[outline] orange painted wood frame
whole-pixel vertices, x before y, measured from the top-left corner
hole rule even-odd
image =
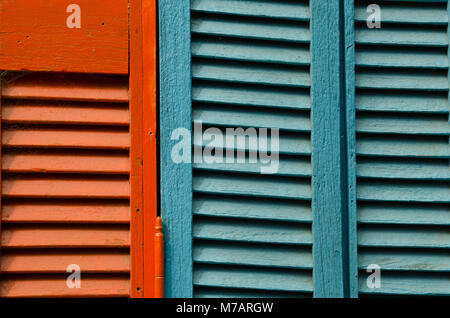
[[[130,178],[132,195],[130,204],[132,209],[131,226],[132,243],[131,248],[132,269],[131,274],[131,297],[154,297],[161,296],[161,292],[156,290],[155,276],[156,272],[156,261],[163,262],[163,259],[156,259],[155,242],[155,231],[158,202],[157,147],[157,133],[156,64],[156,0],[130,0],[130,105],[131,117],[130,121],[131,143],[131,171]]]
[[[47,37],[47,43],[43,43],[42,30],[21,29],[21,23],[9,24],[5,21],[13,19],[7,7],[14,5],[33,10],[24,14],[44,28],[47,22],[39,19],[46,19],[50,24],[55,23],[55,17],[45,12],[44,8],[60,8],[61,2],[57,0],[0,0],[0,32],[4,32],[0,40],[0,70],[16,70],[129,74],[130,142],[130,176],[131,194],[130,198],[131,272],[130,296],[134,298],[145,297],[163,297],[160,280],[156,283],[155,275],[161,278],[163,261],[162,248],[155,249],[156,240],[161,244],[162,240],[160,229],[156,230],[156,221],[158,205],[157,118],[156,78],[157,74],[156,0],[113,0],[106,6],[90,0],[79,0],[80,7],[93,9],[102,19],[87,16],[86,23],[92,26],[71,39],[72,43],[66,43],[66,28],[57,28],[53,37]],[[125,36],[112,33],[112,37],[107,31],[110,23],[115,25],[111,30],[123,30]],[[53,56],[61,47],[61,55]],[[113,48],[109,51],[101,51],[108,47]],[[45,13],[43,17],[39,15],[41,11]],[[23,16],[19,20],[26,23]],[[16,25],[18,32],[12,28]],[[56,46],[50,49],[53,42]],[[37,18],[30,15],[31,11]],[[104,36],[98,36],[102,31]]]
[[[67,72],[78,72],[124,74],[128,74],[128,0],[111,0],[103,4],[99,1],[85,0],[77,0],[73,2],[54,0],[1,0],[0,5],[0,47],[2,51],[0,55],[0,68],[7,70],[50,71]],[[72,21],[71,14],[80,12],[80,28],[66,22]],[[79,11],[75,11],[74,5],[79,6]]]

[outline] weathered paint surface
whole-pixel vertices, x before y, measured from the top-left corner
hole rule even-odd
[[[15,297],[74,296],[78,297],[101,296],[130,296],[130,249],[132,242],[130,235],[130,210],[128,201],[132,192],[129,183],[130,163],[128,152],[130,145],[129,125],[128,106],[128,78],[121,76],[98,76],[63,74],[19,73],[9,72],[2,81],[2,155],[2,221],[0,270],[2,274],[0,297]],[[82,289],[68,288],[66,268],[71,264],[77,264],[84,273],[90,273]],[[86,116],[71,119],[63,115],[61,109],[68,102],[74,113],[81,110]],[[111,115],[112,122],[106,123],[107,118],[99,119],[108,108],[121,116]],[[41,105],[47,105],[48,111],[37,111]],[[105,105],[105,111],[98,111]]]
[[[9,70],[52,71],[128,74],[128,0],[117,0],[109,1],[107,5],[99,5],[95,2],[87,0],[82,0],[75,2],[81,8],[81,28],[69,28],[65,22],[71,13],[66,12],[67,6],[71,3],[54,0],[36,0],[32,1],[22,0],[3,0],[0,4],[0,45],[1,49],[0,58],[0,69]]]
[[[154,0],[114,1],[104,8],[86,0],[77,2],[81,9],[81,29],[66,28],[66,4],[37,0],[33,1],[1,1],[0,6],[0,69],[6,69],[1,83],[2,147],[2,193],[0,247],[1,297],[153,297],[162,295],[162,290],[155,285],[155,259],[163,256],[154,252],[155,222],[157,211],[157,182],[156,23],[156,4]],[[82,288],[68,288],[66,267],[71,264],[79,265],[83,274]],[[130,73],[128,78],[128,40],[130,36]],[[14,70],[55,72],[19,72]],[[86,72],[92,74],[76,74],[67,72]]]
[[[313,233],[314,239],[313,247],[314,267],[314,297],[348,297],[348,285],[347,281],[348,269],[347,198],[347,175],[346,156],[347,152],[346,143],[345,86],[342,62],[344,58],[342,48],[343,44],[343,25],[340,1],[311,1],[311,28],[312,32],[311,51],[312,56],[311,67],[312,84],[311,88],[312,110],[312,165],[313,169],[312,182]]]
[[[356,179],[356,156],[355,99],[355,62],[354,23],[355,15],[354,0],[344,0],[343,13],[343,24],[344,40],[343,40],[345,59],[345,66],[343,69],[345,76],[345,107],[346,129],[346,141],[347,147],[346,152],[347,164],[347,187],[345,195],[347,195],[347,205],[348,217],[346,221],[346,225],[348,230],[348,292],[347,297],[356,298],[358,295],[358,267],[357,234]],[[360,15],[360,11],[356,10],[356,16]]]
[[[356,169],[357,227],[359,286],[352,286],[352,297],[358,294],[371,295],[450,295],[450,229],[450,200],[449,139],[450,131],[449,118],[448,81],[449,9],[448,1],[415,1],[391,3],[387,1],[380,3],[382,11],[382,28],[369,30],[364,23],[364,5],[348,1],[355,9],[355,23],[347,19],[348,48],[357,44],[354,57],[354,70],[347,73],[347,81],[353,81],[357,92],[354,100],[356,115],[348,119],[355,126],[356,138]],[[369,274],[365,271],[370,264],[378,264],[381,268],[381,288],[369,288],[365,282]],[[351,61],[353,52],[347,49],[347,60]],[[347,101],[353,100],[352,95],[347,95]],[[349,35],[354,32],[354,43]],[[352,273],[356,270],[352,262]]]
[[[190,12],[190,0],[167,0],[159,2],[159,20],[160,66],[160,155],[161,201],[161,213],[166,241],[165,248],[166,254],[166,275],[165,279],[166,297],[193,297],[192,247],[192,164],[175,164],[171,158],[171,150],[176,141],[171,141],[171,133],[178,128],[191,129],[192,119],[191,95]]]

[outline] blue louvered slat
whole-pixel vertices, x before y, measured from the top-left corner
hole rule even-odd
[[[250,144],[230,146],[225,138],[221,142],[224,156],[227,150],[244,150],[248,152],[246,163],[194,163],[193,187],[194,191],[193,209],[194,219],[194,296],[199,297],[290,297],[311,296],[313,291],[312,274],[312,251],[311,166],[310,75],[309,71],[310,55],[309,5],[307,0],[284,0],[278,1],[256,0],[191,0],[192,18],[191,28],[192,40],[193,121],[203,123],[204,140],[194,140],[194,150],[201,150],[213,140],[217,131],[208,128],[219,128],[224,135],[227,128],[276,128],[280,130],[279,137],[280,160],[278,172],[272,175],[261,174],[261,163],[249,163],[248,156],[258,151],[258,147]],[[211,161],[218,153],[209,153],[205,158]]]
[[[447,1],[378,1],[382,14],[382,29],[369,29],[366,25],[368,1],[355,1],[356,74],[357,194],[359,293],[365,295],[450,295],[450,146],[448,60],[448,19]],[[370,274],[365,269],[371,264],[378,264],[381,268],[381,288],[370,289],[365,281]]]

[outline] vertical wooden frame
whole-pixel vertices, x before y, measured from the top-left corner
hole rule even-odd
[[[312,107],[311,111],[312,129],[312,161],[313,173],[312,178],[313,196],[312,200],[313,218],[313,258],[314,296],[322,298],[327,297],[348,297],[348,227],[347,162],[345,94],[346,93],[344,68],[343,2],[339,0],[311,0],[311,91]]]
[[[166,253],[166,272],[165,281],[166,297],[193,297],[192,226],[192,202],[193,198],[192,181],[192,163],[174,163],[171,158],[172,147],[179,141],[171,139],[172,133],[176,128],[184,128],[192,132],[192,98],[191,65],[190,4],[190,0],[165,0],[159,2],[160,102],[160,149],[161,213],[166,241],[165,247]]]
[[[130,65],[129,69],[130,103],[130,162],[131,166],[130,175],[130,185],[131,189],[130,204],[130,220],[131,244],[130,248],[131,260],[131,286],[130,294],[132,298],[144,297],[144,277],[143,222],[143,198],[142,194],[143,190],[143,144],[142,139],[143,117],[143,87],[142,50],[143,46],[142,39],[142,0],[130,0],[129,23],[129,47]]]
[[[143,200],[144,258],[144,297],[155,297],[155,264],[158,261],[155,256],[155,227],[158,205],[157,144],[157,114],[156,91],[156,76],[157,72],[156,61],[157,54],[156,49],[156,11],[157,9],[155,0],[142,0],[143,4],[142,19],[143,53],[143,60],[142,64],[143,74],[143,128],[142,132],[143,148]]]
[[[156,83],[157,66],[156,59],[156,0],[130,0],[130,117],[131,150],[130,154],[131,168],[130,178],[132,195],[130,204],[131,212],[131,297],[155,297],[155,264],[156,260],[154,247],[155,231],[155,224],[158,206],[157,140],[157,116]]]
[[[357,205],[356,188],[357,184],[356,175],[356,118],[355,95],[355,45],[354,22],[354,0],[344,0],[344,32],[345,66],[344,70],[345,78],[345,110],[346,116],[347,168],[347,190],[348,200],[347,198],[348,212],[348,276],[349,292],[348,297],[354,298],[358,297],[358,253],[357,248],[358,244],[357,237]]]

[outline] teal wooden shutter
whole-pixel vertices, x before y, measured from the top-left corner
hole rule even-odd
[[[369,29],[366,24],[368,1],[355,1],[356,118],[357,192],[359,295],[450,295],[450,222],[449,117],[448,47],[449,43],[447,1],[377,1],[382,13],[382,29]],[[365,281],[369,275],[365,270],[371,263],[381,266],[381,288],[370,289]]]
[[[344,84],[340,61],[344,59],[342,30],[343,24],[339,0],[287,0],[279,1],[257,0],[168,0],[159,3],[160,21],[161,214],[163,219],[166,239],[166,297],[234,297],[238,296],[291,297],[342,297],[348,295],[348,227],[345,160],[346,154],[344,108]],[[204,129],[213,128],[223,133],[228,128],[254,129],[265,128],[279,128],[280,151],[279,170],[275,175],[261,174],[259,164],[227,164],[175,163],[171,156],[175,144],[184,141],[184,136],[173,132],[191,131],[200,121]],[[206,143],[194,137],[193,150],[203,149]],[[247,144],[244,148],[249,154],[259,149],[249,149]]]
[[[160,1],[161,121],[161,211],[166,233],[166,291],[168,297],[302,296],[340,297],[376,294],[399,295],[449,295],[449,157],[448,11],[446,1],[379,1],[382,11],[382,29],[368,29],[366,23],[368,1],[338,0],[191,0]],[[173,131],[180,127],[192,131],[193,122],[201,121],[204,129],[215,127],[222,131],[227,127],[280,128],[280,169],[276,175],[260,175],[258,165],[239,164],[176,164],[172,161]],[[371,289],[366,285],[367,267],[372,264],[381,266],[381,289]],[[206,143],[194,141],[194,149],[201,149]]]
[[[194,297],[311,296],[313,291],[312,276],[313,259],[312,255],[311,164],[310,77],[309,73],[310,55],[309,5],[307,1],[272,1],[192,0],[191,5],[192,85],[193,121],[202,121],[204,127],[229,127],[278,128],[280,132],[280,165],[278,173],[271,175],[260,174],[260,166],[253,164],[194,164],[193,181],[193,225]],[[194,147],[204,146],[194,142]]]

